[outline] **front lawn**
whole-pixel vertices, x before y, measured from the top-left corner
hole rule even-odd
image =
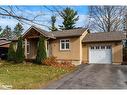
[[[11,87],[14,89],[32,89],[41,88],[45,86],[46,85],[52,81],[50,80],[55,80],[60,78],[62,75],[70,72],[74,70],[70,69],[72,70],[67,69],[51,67],[52,66],[47,66],[31,64],[12,64],[5,62],[0,62],[0,86],[3,85],[13,86]]]

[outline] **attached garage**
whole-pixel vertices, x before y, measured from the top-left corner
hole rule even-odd
[[[7,55],[9,46],[10,45],[10,41],[9,41],[5,38],[0,38],[0,59],[7,59]]]
[[[121,64],[123,61],[123,45],[122,40],[126,38],[125,37],[124,32],[100,32],[98,33],[88,33],[84,39],[83,38],[82,45],[82,57],[83,63],[94,64]]]
[[[89,49],[89,63],[92,64],[111,64],[112,62],[112,53],[111,46],[90,46]]]

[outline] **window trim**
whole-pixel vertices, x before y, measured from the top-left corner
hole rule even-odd
[[[60,45],[60,50],[63,51],[70,50],[70,43],[70,39],[60,39]],[[61,43],[63,43],[63,42],[61,42],[62,40],[66,41],[64,40],[69,40],[69,42],[65,42],[64,43],[69,43],[69,49],[66,48],[66,44],[65,44],[65,48],[63,50],[62,47]]]

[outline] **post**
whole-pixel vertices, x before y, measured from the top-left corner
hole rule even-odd
[[[25,39],[25,59],[27,59],[27,39]]]

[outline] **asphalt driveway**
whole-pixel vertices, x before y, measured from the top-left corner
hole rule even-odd
[[[65,76],[59,80],[56,81],[47,86],[45,89],[127,89],[127,65],[102,65],[93,64],[89,65],[80,65],[78,70],[77,70],[74,72],[70,74]]]

